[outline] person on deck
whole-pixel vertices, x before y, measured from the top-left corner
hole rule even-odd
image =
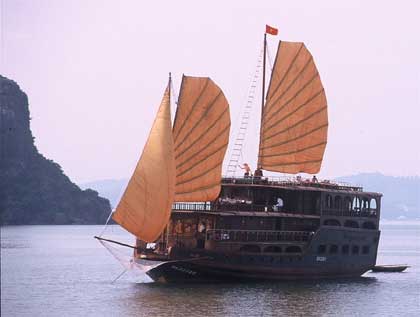
[[[261,167],[259,167],[255,170],[254,175],[256,178],[259,178],[263,176],[263,172]]]
[[[238,165],[240,168],[245,170],[244,177],[246,178],[250,176],[251,170],[251,169],[247,163],[243,163],[243,166]]]
[[[316,175],[314,175],[312,179],[312,183],[318,183],[318,181]]]

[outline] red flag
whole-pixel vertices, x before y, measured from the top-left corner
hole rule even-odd
[[[278,29],[275,28],[268,25],[266,25],[266,33],[273,35],[277,35],[278,33]]]

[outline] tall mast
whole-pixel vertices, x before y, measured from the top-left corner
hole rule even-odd
[[[261,109],[261,113],[260,132],[260,144],[259,148],[261,148],[262,131],[263,125],[264,106],[265,102],[265,78],[266,58],[266,48],[267,44],[266,37],[267,33],[265,31],[264,36],[264,40],[263,59],[263,66],[262,85],[262,92]],[[257,169],[260,169],[260,154],[261,156],[260,150],[259,150]]]
[[[169,72],[168,88],[169,94],[169,104],[170,104],[171,88],[171,84],[172,80],[171,76],[171,72]]]

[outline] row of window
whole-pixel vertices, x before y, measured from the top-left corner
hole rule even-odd
[[[324,225],[329,226],[341,226],[341,222],[339,220],[335,219],[326,219],[323,223]],[[346,220],[344,223],[344,227],[357,228],[359,228],[359,224],[357,221],[351,220]],[[364,229],[370,229],[374,230],[376,229],[376,225],[373,222],[369,221],[365,221],[367,222],[363,222],[362,227]]]
[[[301,247],[292,245],[290,246],[285,247],[284,250],[281,246],[277,246],[271,245],[273,246],[266,246],[263,250],[264,253],[294,253],[301,253],[302,251]],[[242,245],[239,251],[241,252],[250,253],[261,253],[261,250],[260,246],[256,245]]]
[[[353,210],[357,211],[364,210],[377,210],[377,202],[375,198],[361,197],[356,196],[352,198],[348,196],[343,198],[339,195],[335,195],[334,199],[332,195],[326,195],[325,200],[325,209],[349,210],[347,211]]]
[[[360,249],[360,246],[356,245],[350,245],[346,244],[341,246],[341,254],[347,255],[351,254],[352,255],[356,255],[361,254],[366,255],[370,253],[370,246],[368,245],[363,245]],[[338,245],[320,245],[319,244],[317,253],[320,254],[332,254],[332,255],[340,253],[340,249]]]

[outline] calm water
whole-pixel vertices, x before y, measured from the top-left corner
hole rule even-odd
[[[102,231],[102,226],[29,226],[1,228],[1,316],[281,316],[420,316],[420,222],[381,222],[382,234],[377,263],[384,264],[407,263],[413,266],[404,273],[368,273],[358,280],[340,280],[324,282],[290,282],[233,284],[161,285],[149,282],[146,276],[126,274],[114,284],[110,282],[124,270],[120,265],[92,236]],[[109,226],[105,235],[132,243],[131,238],[118,227]]]

